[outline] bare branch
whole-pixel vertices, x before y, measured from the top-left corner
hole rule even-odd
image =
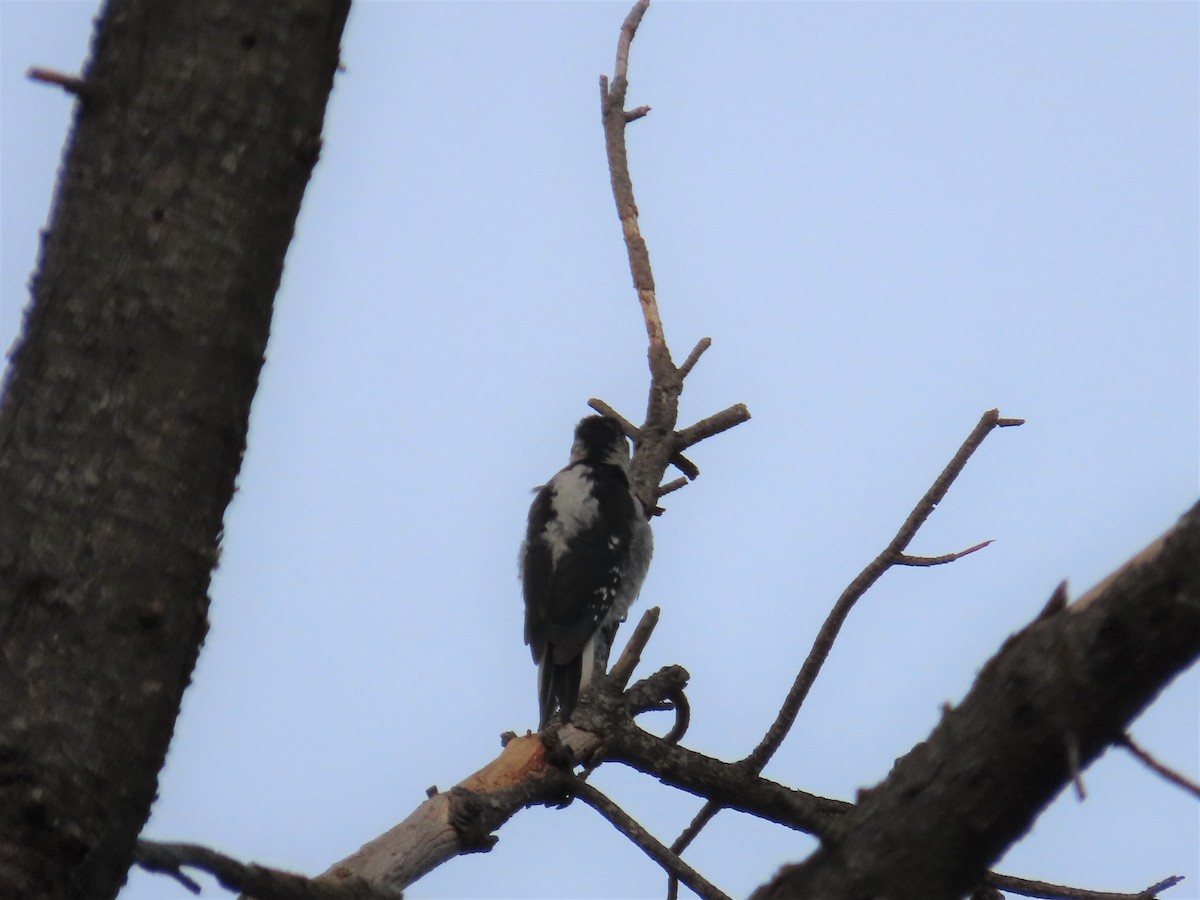
[[[670,699],[678,711],[688,673],[679,666],[669,666],[638,682],[622,695],[611,691],[590,691],[583,695],[570,723],[540,735],[510,736],[500,757],[447,792],[433,792],[407,819],[312,881],[321,886],[316,898],[358,896],[354,894],[328,894],[326,881],[342,887],[357,876],[368,898],[388,897],[435,866],[459,854],[490,849],[497,839],[492,832],[520,809],[537,804],[559,805],[577,791],[571,772],[576,765],[618,762],[648,774],[666,784],[714,801],[713,808],[731,808],[808,833],[825,836],[843,833],[845,816],[855,813],[853,804],[800,792],[762,778],[744,762],[726,763],[669,742],[638,728],[632,717],[642,710],[659,707]],[[653,610],[644,619],[618,665],[632,672],[639,645],[650,634]],[[256,885],[255,892],[263,900],[309,895],[265,891]],[[309,881],[301,879],[280,889],[286,892]],[[170,871],[179,867],[171,862],[154,870]],[[222,862],[219,857],[201,856],[202,860]],[[1075,617],[1055,617],[1063,623]]]
[[[887,547],[846,588],[827,617],[775,721],[763,739],[745,761],[760,770],[776,751],[792,726],[803,702],[816,679],[850,610],[865,593],[895,562],[946,494],[973,454],[1001,420],[997,409],[985,413],[951,460],[918,503]]]
[[[685,477],[679,477],[666,484],[662,485],[658,488],[658,496],[661,497],[687,486],[689,480]]]
[[[634,684],[627,692],[585,691],[569,723],[543,733],[509,737],[500,756],[453,788],[425,799],[406,819],[335,865],[322,878],[353,873],[373,885],[381,884],[400,889],[458,854],[490,849],[496,839],[492,833],[520,809],[535,805],[559,805],[572,794],[571,771],[576,765],[617,761],[661,778],[664,782],[706,797],[713,790],[726,806],[809,832],[849,808],[849,804],[792,790],[748,771],[741,765],[722,762],[669,743],[635,726],[633,715],[679,694],[689,678],[685,669],[671,665]]]
[[[599,414],[612,418],[619,423],[626,436],[636,443],[640,437],[641,430],[630,422],[606,402],[597,398],[590,398],[587,405]]]
[[[88,92],[87,83],[80,77],[41,67],[32,67],[27,70],[26,77],[33,81],[49,85],[58,86],[68,93],[81,98],[85,98]]]
[[[896,565],[919,567],[924,567],[941,565],[955,561],[989,546],[995,540],[988,539],[964,550],[935,557],[919,557],[900,553],[894,561]]]
[[[531,805],[561,805],[567,794],[564,769],[594,756],[601,742],[597,735],[567,724],[554,731],[554,750],[549,749],[544,735],[529,734],[509,739],[498,757],[448,791],[438,793],[421,802],[406,819],[332,866],[321,878],[353,873],[373,884],[384,884],[401,889],[457,855],[488,850],[496,842],[493,833],[518,811]]]
[[[852,581],[835,603],[818,633],[811,649],[784,701],[776,718],[762,740],[743,761],[753,771],[760,772],[779,747],[790,730],[808,693],[815,681],[851,609],[874,583],[903,556],[903,551],[936,507],[988,434],[1001,423],[1020,424],[1021,420],[1002,420],[996,408],[985,413],[951,460],[912,511],[888,546]],[[710,799],[671,847],[680,853],[700,832],[718,810]]]
[[[786,787],[749,771],[744,764],[724,762],[680,745],[670,744],[633,724],[608,734],[601,751],[604,761],[620,763],[649,775],[666,784],[704,798],[714,798],[720,807],[730,808],[809,834],[830,834],[834,822],[853,808],[851,804]]]
[[[637,822],[597,789],[582,779],[576,779],[573,790],[578,797],[600,814],[673,877],[680,880],[699,896],[708,900],[731,900],[718,889],[650,834]]]
[[[690,675],[682,666],[674,665],[664,667],[651,675],[637,682],[624,693],[622,702],[629,714],[634,716],[643,712],[659,709],[666,700],[686,688]]]
[[[964,700],[945,714],[928,738],[895,762],[884,782],[860,793],[856,806],[835,823],[835,839],[800,864],[783,867],[780,876],[754,894],[756,898],[808,896],[835,898],[878,895],[882,884],[894,900],[963,896],[982,880],[985,869],[1023,835],[1046,805],[1113,742],[1177,674],[1200,658],[1200,502],[1148,548],[1058,614],[1038,617],[1006,642],[980,672]],[[1070,650],[1069,669],[1064,670],[1063,649]],[[1068,758],[1071,745],[1079,760]]]
[[[1144,890],[1139,896],[1140,900],[1155,900],[1154,895],[1164,890],[1166,890],[1180,883],[1185,880],[1184,876],[1170,876]]]
[[[636,450],[631,465],[631,480],[634,490],[651,514],[660,513],[654,501],[664,493],[658,490],[668,465],[674,463],[690,481],[698,477],[699,469],[679,453],[684,446],[675,430],[678,418],[678,402],[684,379],[711,342],[706,338],[699,342],[680,369],[675,366],[665,337],[647,245],[641,234],[628,161],[625,132],[628,123],[644,116],[650,109],[644,105],[628,112],[624,107],[628,86],[628,67],[630,46],[649,4],[647,0],[639,0],[628,13],[620,32],[612,81],[602,75],[600,79],[602,115],[611,186],[622,230],[633,283],[639,299],[648,339],[648,360],[651,377],[645,420],[640,429],[627,428],[627,434],[635,435]]]
[[[679,368],[679,372],[681,377],[686,379],[703,354],[708,350],[712,343],[711,337],[703,337],[697,344]]]
[[[679,453],[673,453],[670,457],[670,462],[684,474],[689,481],[695,480],[700,475],[700,469],[686,457]]]
[[[986,884],[997,889],[1030,897],[1043,898],[1050,900],[1155,900],[1156,895],[1162,891],[1174,886],[1183,880],[1182,876],[1172,876],[1140,892],[1134,893],[1120,893],[1089,890],[993,873],[987,876]]]
[[[690,704],[683,690],[677,690],[668,695],[676,714],[676,721],[672,728],[663,739],[667,744],[678,744],[686,733],[690,723]]]
[[[1150,769],[1171,783],[1200,798],[1200,785],[1178,772],[1168,767],[1159,761],[1147,751],[1138,745],[1127,732],[1116,741],[1117,745],[1123,747]]]
[[[623,231],[633,280],[640,300],[651,349],[651,370],[654,375],[656,365],[673,373],[675,368],[671,362],[656,301],[654,283],[647,247],[640,231],[625,143],[625,127],[631,119],[627,116],[624,105],[628,85],[627,76],[630,45],[649,4],[647,0],[639,0],[627,16],[620,31],[612,83],[602,78],[602,110],[612,189]]]
[[[170,875],[195,893],[199,893],[199,885],[182,872],[183,867],[199,869],[213,875],[225,889],[254,896],[258,900],[401,900],[401,892],[381,886],[374,885],[360,877],[348,874],[335,880],[327,876],[315,879],[252,864],[246,864],[206,847],[193,844],[138,840],[135,851],[135,863],[147,871]]]
[[[651,607],[644,612],[642,617],[629,639],[620,657],[609,673],[609,681],[616,690],[623,692],[641,659],[642,654],[659,620],[660,607]]]
[[[680,430],[677,434],[678,447],[685,449],[701,441],[730,429],[750,419],[751,415],[747,407],[743,404],[739,403],[704,419],[687,428]]]
[[[614,78],[623,80],[627,78],[628,59],[630,46],[636,34],[637,29],[649,5],[649,0],[639,0],[630,11],[623,23],[619,37],[614,70]]]
[[[676,854],[682,853],[699,834],[708,823],[722,809],[719,805],[710,801],[704,805],[685,829],[680,834],[670,848]],[[671,875],[668,882],[667,900],[677,900],[679,881]]]

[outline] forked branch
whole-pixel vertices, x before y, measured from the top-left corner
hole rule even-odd
[[[884,573],[904,560],[904,551],[951,487],[977,449],[995,428],[1021,425],[1023,420],[1002,418],[996,408],[986,412],[950,461],[911,512],[895,536],[878,556],[860,572],[837,600],[822,627],[776,718],[760,743],[746,758],[745,763],[759,772],[778,749],[792,726],[801,707],[817,677],[850,611],[858,601]],[[991,543],[986,542],[951,557],[960,557]]]
[[[685,379],[712,342],[708,337],[700,340],[681,366],[674,365],[663,327],[647,245],[641,234],[626,145],[626,125],[643,117],[651,110],[648,106],[625,110],[630,47],[650,1],[639,0],[626,16],[620,31],[612,80],[602,74],[600,78],[602,114],[611,185],[626,248],[632,278],[638,297],[648,339],[648,359],[651,378],[645,421],[638,428],[600,400],[589,401],[593,409],[616,418],[636,444],[631,473],[634,488],[647,509],[657,513],[656,499],[669,491],[660,487],[668,464],[675,464],[690,481],[698,476],[700,470],[680,453],[687,447],[751,418],[745,404],[738,404],[677,433],[678,401]],[[669,490],[677,490],[682,485],[673,481]]]
[[[817,896],[829,898],[878,895],[883,885],[895,900],[964,896],[982,881],[984,870],[1028,830],[1040,811],[1111,744],[1175,676],[1200,658],[1200,504],[1196,504],[1165,534],[1090,591],[1065,606],[1057,601],[1006,642],[980,671],[970,691],[959,704],[946,710],[932,733],[897,761],[881,784],[860,792],[856,806],[838,822],[836,835],[803,863],[786,867],[754,896],[759,900],[776,897]],[[1071,651],[1069,678],[1064,676],[1063,647]]]
[[[951,561],[983,548],[990,542],[983,542],[964,551],[935,558],[907,557],[904,551],[962,471],[974,453],[994,428],[1021,425],[1023,420],[1002,418],[996,408],[985,413],[959,449],[911,512],[895,536],[873,561],[864,568],[838,598],[823,624],[774,721],[760,742],[742,762],[752,771],[759,773],[781,745],[794,723],[801,707],[818,676],[846,619],[856,603],[883,574],[895,565],[932,565]],[[709,800],[670,847],[675,853],[682,853],[720,809],[719,803]],[[677,897],[677,885],[670,883],[667,896]]]
[[[138,840],[135,852],[135,863],[146,871],[169,875],[194,894],[200,894],[200,886],[182,871],[186,867],[212,874],[225,889],[267,900],[401,900],[402,892],[372,883],[352,874],[336,880],[321,881],[279,870],[242,862],[201,845]]]
[[[1172,876],[1162,880],[1137,893],[1125,893],[1097,891],[992,873],[986,879],[987,886],[999,890],[1045,900],[1157,900],[1158,894],[1176,885],[1185,879],[1181,876]]]

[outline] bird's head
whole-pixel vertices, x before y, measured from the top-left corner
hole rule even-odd
[[[576,427],[570,462],[586,462],[593,465],[604,464],[615,465],[628,472],[630,461],[629,444],[618,422],[607,416],[596,415],[583,418]]]

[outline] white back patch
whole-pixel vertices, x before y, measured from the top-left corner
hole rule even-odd
[[[592,482],[585,467],[577,466],[560,471],[550,480],[551,507],[556,515],[547,523],[544,539],[551,552],[552,562],[556,565],[567,549],[569,541],[594,523],[599,513],[598,503],[592,492]]]

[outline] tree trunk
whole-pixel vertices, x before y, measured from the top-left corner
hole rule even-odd
[[[218,555],[222,517],[234,489],[282,266],[304,190],[316,158],[349,0],[112,0],[101,15],[26,319],[0,410],[0,897],[112,898],[123,883],[136,838],[148,815],[179,705],[206,630],[208,580]]]

